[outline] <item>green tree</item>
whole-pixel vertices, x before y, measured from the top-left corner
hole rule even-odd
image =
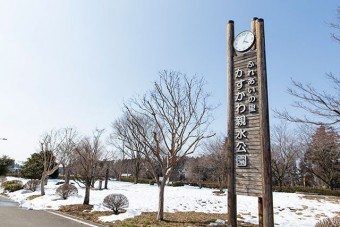
[[[6,175],[8,173],[9,169],[10,166],[14,164],[14,159],[12,159],[9,157],[5,155],[3,155],[0,159],[0,175]]]
[[[25,178],[32,179],[41,179],[42,174],[44,169],[43,162],[44,161],[42,152],[38,152],[40,153],[33,153],[24,164],[21,169],[21,176]],[[57,170],[49,177],[53,178],[57,178],[59,173],[58,174],[58,170]]]
[[[40,153],[33,153],[27,160],[24,164],[21,169],[21,173],[22,177],[30,179],[40,179],[42,174],[43,168],[42,158]]]

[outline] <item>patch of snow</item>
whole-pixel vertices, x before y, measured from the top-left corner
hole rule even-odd
[[[320,220],[325,217],[334,217],[340,210],[340,204],[322,199],[326,196],[322,196],[317,200],[310,200],[305,198],[303,194],[285,193],[273,192],[274,220],[276,226],[313,226]],[[90,195],[90,204],[94,205],[93,211],[105,211],[109,210],[101,204],[107,194],[118,193],[125,195],[129,201],[129,206],[124,214],[114,215],[100,217],[101,221],[112,222],[136,216],[141,214],[141,212],[153,212],[157,211],[158,205],[158,185],[137,184],[115,181],[109,181],[108,190],[91,190]],[[166,186],[165,191],[164,212],[184,212],[191,211],[209,213],[227,213],[227,195],[216,195],[212,192],[216,189],[199,188],[191,186],[175,187]],[[28,209],[58,209],[61,205],[82,204],[84,199],[85,190],[74,184],[78,189],[78,195],[72,196],[64,200],[54,193],[57,187],[56,183],[61,180],[50,180],[45,188],[46,195],[27,201],[27,197],[40,194],[40,190],[33,192],[24,190],[8,193],[9,197],[19,203],[21,207]],[[242,217],[243,221],[258,224],[258,201],[257,197],[242,196],[237,196],[237,214]],[[218,220],[211,225],[216,225],[221,224],[225,220]],[[27,180],[20,179],[25,183]],[[19,178],[8,178],[10,180]]]

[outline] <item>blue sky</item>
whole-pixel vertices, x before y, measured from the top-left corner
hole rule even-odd
[[[265,22],[269,100],[270,108],[295,110],[289,106],[293,101],[286,91],[291,78],[302,82],[311,83],[322,90],[327,90],[330,86],[324,77],[325,73],[332,72],[339,76],[339,62],[340,44],[330,39],[331,29],[327,23],[336,21],[336,8],[340,5],[340,1],[333,0],[323,1],[319,0],[279,1],[260,0],[256,2],[241,0],[217,0],[213,1],[191,0],[154,0],[66,1],[60,0],[56,1],[0,0],[0,137],[7,137],[8,141],[0,141],[0,155],[5,154],[19,160],[24,160],[39,149],[39,138],[45,132],[53,128],[74,127],[83,134],[90,134],[94,128],[106,128],[106,133],[110,132],[110,124],[121,115],[122,103],[135,95],[142,94],[152,87],[152,82],[157,79],[159,70],[177,70],[190,75],[204,76],[208,83],[206,90],[212,94],[212,103],[221,105],[214,113],[216,119],[212,126],[217,133],[226,133],[226,24],[228,20],[235,20],[235,34],[250,28],[251,17],[263,18]],[[277,124],[278,120],[271,118],[271,124]]]

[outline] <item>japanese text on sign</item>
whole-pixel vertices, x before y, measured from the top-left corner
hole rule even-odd
[[[236,68],[235,71],[235,85],[236,89],[235,94],[235,130],[236,160],[236,167],[247,167],[248,155],[248,146],[247,142],[248,130],[248,119],[251,114],[256,113],[258,109],[257,96],[257,89],[256,64],[252,61],[248,61],[247,64],[246,69]]]

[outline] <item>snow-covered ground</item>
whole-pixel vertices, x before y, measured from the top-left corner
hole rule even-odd
[[[292,226],[307,227],[313,226],[320,220],[326,217],[333,217],[340,214],[340,205],[336,200],[332,202],[324,196],[320,196],[315,199],[308,199],[303,194],[287,193],[281,193],[273,192],[275,226]],[[109,181],[109,190],[91,190],[90,199],[90,204],[93,204],[96,211],[109,210],[101,204],[105,196],[112,193],[119,193],[125,195],[129,201],[129,206],[126,213],[111,216],[101,217],[102,221],[112,221],[124,219],[138,215],[144,211],[156,211],[158,203],[158,187],[144,184],[134,184],[125,182],[113,181]],[[227,213],[227,195],[215,195],[212,189],[208,189],[189,186],[177,187],[169,187],[165,188],[165,212],[188,211],[192,211],[210,213]],[[8,194],[10,198],[18,202],[21,207],[29,209],[58,209],[59,205],[82,204],[84,196],[84,189],[78,187],[79,195],[63,200],[55,194],[56,184],[59,180],[49,180],[46,190],[46,195],[32,200],[25,199],[31,195],[40,194],[40,191],[33,192],[25,190],[21,190]],[[258,210],[257,197],[241,196],[237,196],[237,213],[242,217],[244,221],[256,224],[258,223]],[[28,180],[21,179],[24,183]],[[15,178],[7,178],[10,180]]]

